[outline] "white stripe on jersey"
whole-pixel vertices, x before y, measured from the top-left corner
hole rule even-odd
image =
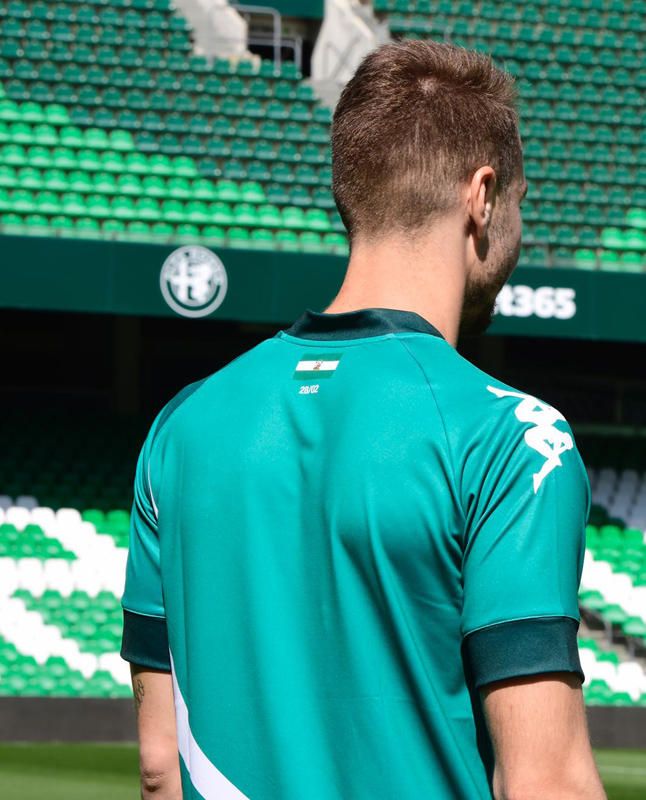
[[[171,672],[172,676],[177,728],[178,749],[193,785],[205,800],[248,800],[208,759],[196,741],[190,728],[188,708],[182,695],[176,678],[173,659],[171,653]]]

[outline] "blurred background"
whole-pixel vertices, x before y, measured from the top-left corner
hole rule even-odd
[[[523,206],[524,242],[520,265],[499,298],[494,324],[485,338],[460,342],[459,350],[484,370],[555,405],[571,422],[589,473],[593,497],[581,594],[580,649],[592,737],[611,800],[646,798],[646,186],[644,110],[645,0],[553,0],[533,3],[431,0],[274,0],[270,6],[198,0],[1,0],[0,5],[0,353],[0,796],[9,800],[137,797],[137,767],[129,670],[119,657],[122,594],[135,460],[153,416],[183,386],[216,370],[309,309],[322,310],[333,297],[346,265],[348,243],[330,191],[329,123],[339,93],[365,53],[391,38],[443,39],[488,53],[517,78],[529,195]]]

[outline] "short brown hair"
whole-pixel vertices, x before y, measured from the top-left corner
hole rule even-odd
[[[488,164],[496,170],[498,191],[503,192],[521,171],[522,156],[515,105],[516,92],[512,76],[494,66],[489,56],[445,43],[411,40],[383,45],[365,57],[342,93],[332,122],[333,195],[351,240],[356,233],[375,236],[396,230],[410,232],[427,225],[431,219],[455,206],[459,184],[470,179],[479,167]]]

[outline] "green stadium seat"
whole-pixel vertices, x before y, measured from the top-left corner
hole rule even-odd
[[[288,187],[277,184],[272,184],[267,187],[267,198],[268,202],[278,206],[285,205],[289,205],[291,197]]]
[[[167,239],[174,234],[174,229],[173,225],[168,223],[164,221],[157,221],[151,225],[150,230],[151,236],[156,237]]]
[[[185,213],[190,223],[198,226],[210,221],[210,217],[208,204],[199,200],[195,200],[187,203],[185,209]],[[199,235],[199,231],[198,229],[195,235]]]
[[[264,203],[258,207],[257,211],[258,217],[258,222],[259,226],[267,228],[275,228],[288,227],[284,224],[284,220],[278,207],[270,203]]]
[[[234,217],[230,206],[228,203],[221,201],[217,201],[209,206],[210,220],[214,225],[226,227],[232,224],[234,220]]]
[[[116,185],[117,190],[119,194],[132,195],[138,195],[143,192],[141,180],[137,174],[129,173],[125,173],[118,178]]]
[[[225,230],[223,227],[211,224],[202,227],[201,232],[201,237],[206,240],[219,243],[223,243],[226,237]]]
[[[235,248],[248,248],[250,244],[250,236],[249,231],[245,228],[234,226],[228,230],[227,236],[228,246]]]
[[[277,232],[274,238],[276,243],[281,249],[289,251],[296,251],[300,250],[300,243],[298,234],[292,231],[282,229]]]
[[[299,242],[301,249],[305,252],[321,252],[325,249],[325,244],[320,234],[312,231],[307,231],[299,235]]]
[[[95,185],[89,173],[83,170],[75,170],[70,172],[67,182],[67,188],[73,192],[82,193],[93,192]]]
[[[5,164],[17,166],[21,166],[27,163],[27,155],[23,146],[16,144],[7,144],[2,147],[0,157]],[[42,166],[42,161],[39,165],[31,156],[37,152],[33,148],[30,154],[29,162],[37,166]],[[40,151],[47,152],[44,148],[40,148]]]

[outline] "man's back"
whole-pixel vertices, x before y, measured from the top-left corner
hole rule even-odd
[[[566,423],[558,412],[489,378],[463,360],[430,324],[416,314],[383,308],[338,314],[306,314],[290,330],[262,343],[213,376],[184,390],[156,419],[139,461],[127,589],[124,655],[135,662],[164,668],[165,627],[172,659],[184,797],[248,797],[258,800],[404,800],[490,797],[491,761],[476,688],[494,681],[539,672],[579,671],[575,640],[578,616],[576,592],[583,551],[587,482]]]

